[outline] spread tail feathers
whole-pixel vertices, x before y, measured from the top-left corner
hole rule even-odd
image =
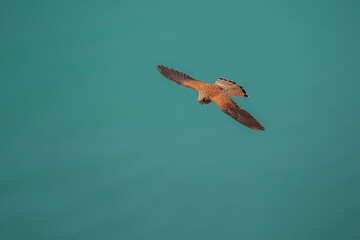
[[[216,83],[215,84],[220,86],[225,89],[225,90],[229,95],[237,97],[248,97],[248,95],[245,89],[241,86],[236,85],[236,83],[234,82],[221,77],[216,81]]]

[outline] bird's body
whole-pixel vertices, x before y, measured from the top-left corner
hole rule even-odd
[[[158,71],[167,78],[179,84],[193,89],[199,93],[198,101],[202,104],[207,104],[213,102],[224,112],[229,115],[237,121],[246,126],[253,129],[258,130],[264,130],[264,127],[251,115],[246,111],[242,109],[234,102],[230,96],[243,97],[248,97],[247,92],[240,86],[236,85],[236,83],[232,81],[227,80],[223,78],[218,79],[215,84],[199,81],[194,79],[188,75],[167,67],[163,66],[157,66]]]
[[[205,85],[201,86],[198,92],[199,94],[198,101],[202,104],[207,104],[214,100],[213,99],[222,94],[226,91],[222,88],[214,84],[209,84],[209,83],[207,84],[203,84]]]

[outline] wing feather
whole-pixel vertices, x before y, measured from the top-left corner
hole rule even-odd
[[[204,84],[206,84],[205,82],[199,81],[193,78],[186,74],[170,68],[160,65],[156,66],[156,67],[161,74],[165,77],[179,84],[193,89],[196,91],[198,91],[200,87]]]
[[[223,93],[211,99],[223,112],[229,115],[237,121],[242,124],[252,129],[257,130],[265,130],[265,128],[249,113],[243,109],[238,106],[235,101],[232,100],[230,96],[229,96],[225,93]]]

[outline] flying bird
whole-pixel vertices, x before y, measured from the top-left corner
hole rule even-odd
[[[167,78],[181,85],[191,88],[199,93],[198,101],[202,104],[208,104],[213,101],[223,112],[229,115],[237,121],[242,124],[252,129],[256,130],[260,130],[264,131],[265,129],[252,115],[243,109],[238,106],[235,102],[230,96],[239,97],[248,97],[247,93],[243,87],[239,86],[234,82],[221,77],[216,80],[215,84],[200,81],[193,78],[188,75],[170,68],[161,65],[155,66],[161,74]]]

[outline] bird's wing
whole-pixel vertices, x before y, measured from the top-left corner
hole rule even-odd
[[[167,78],[179,84],[193,89],[196,91],[198,91],[202,85],[207,84],[207,83],[200,81],[194,79],[188,75],[170,68],[160,65],[156,66],[156,67],[161,74]]]
[[[265,128],[249,113],[243,109],[238,106],[231,98],[231,97],[224,92],[224,93],[220,94],[210,99],[224,112],[229,115],[237,121],[242,124],[246,126],[255,130],[265,130]]]

